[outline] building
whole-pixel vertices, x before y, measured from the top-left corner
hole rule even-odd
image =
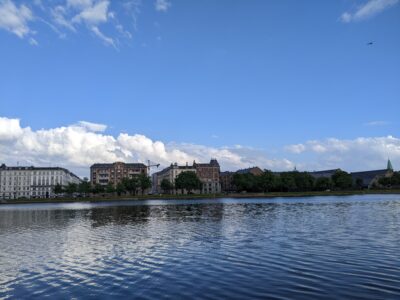
[[[255,176],[259,176],[263,174],[264,172],[258,167],[250,167],[252,168],[241,169],[235,172],[228,172],[230,171],[222,172],[220,174],[220,179],[221,187],[222,191],[227,192],[236,192],[237,189],[233,183],[233,176],[236,174],[252,174]]]
[[[390,160],[388,160],[386,169],[367,171],[358,172],[354,172],[350,173],[353,179],[354,184],[355,183],[359,180],[363,188],[370,188],[378,184],[379,179],[385,177],[391,177],[393,174],[393,169],[392,164]]]
[[[180,173],[184,172],[191,171],[196,173],[196,169],[192,166],[190,166],[187,164],[184,166],[180,166],[176,163],[172,164],[168,167],[160,171],[153,174],[152,176],[153,190],[152,188],[153,193],[162,193],[167,192],[162,190],[161,186],[161,182],[165,179],[174,184],[176,178]],[[172,193],[177,193],[180,191],[174,190],[173,189]]]
[[[211,193],[221,193],[220,174],[220,165],[216,159],[211,159],[209,163],[199,163],[193,162],[193,166],[196,170],[197,175],[202,183],[202,188],[201,192],[206,194]]]
[[[104,163],[106,164],[96,163],[90,167],[90,179],[92,186],[97,184],[105,186],[111,183],[115,188],[119,182],[120,184],[123,178],[131,178],[138,175],[143,174],[147,176],[148,172],[148,167],[141,163],[130,163],[117,162],[113,163]]]
[[[236,172],[226,171],[220,173],[220,178],[221,190],[224,192],[235,192],[236,190],[236,188],[233,183],[233,177],[235,173]]]
[[[166,192],[161,189],[161,183],[163,179],[168,179],[173,185],[177,176],[181,173],[190,171],[195,172],[202,183],[202,189],[196,192],[205,193],[221,193],[221,187],[219,178],[220,176],[220,168],[219,164],[216,159],[211,159],[210,163],[197,163],[194,161],[192,166],[187,164],[184,166],[180,166],[176,163],[171,165],[163,170],[153,174],[152,178],[153,182],[153,193],[161,193]],[[179,193],[179,190],[174,190],[173,193]]]
[[[385,177],[391,177],[393,174],[393,168],[392,164],[390,160],[388,160],[386,169],[374,170],[369,171],[353,172],[349,173],[352,177],[354,185],[355,183],[356,185],[358,180],[361,184],[361,187],[366,188],[370,188],[376,184],[378,184],[379,179]],[[333,169],[331,170],[327,170],[310,172],[308,173],[316,179],[323,177],[331,178],[333,174],[334,174],[341,169]]]
[[[70,183],[80,184],[81,180],[76,175],[66,169],[57,167],[25,167],[19,166],[9,167],[4,164],[0,166],[0,199],[36,198],[49,198],[54,197],[54,189],[56,185],[66,186]]]

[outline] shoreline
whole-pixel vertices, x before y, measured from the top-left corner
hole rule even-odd
[[[372,190],[346,191],[314,192],[280,192],[258,193],[241,193],[219,194],[203,194],[181,195],[170,195],[166,194],[158,195],[147,195],[125,196],[111,196],[109,195],[93,197],[86,197],[72,198],[68,197],[64,198],[32,199],[0,200],[0,205],[19,204],[63,203],[96,202],[140,201],[141,200],[195,200],[210,199],[233,198],[282,198],[305,197],[330,196],[343,196],[366,195],[393,194],[400,194],[400,189],[394,190]]]

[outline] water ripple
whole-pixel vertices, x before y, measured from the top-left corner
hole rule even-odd
[[[0,206],[0,298],[36,299],[51,298],[107,299],[117,297],[144,299],[310,299],[314,298],[335,299],[340,298],[363,299],[400,299],[400,197],[391,195],[377,196],[299,198],[295,199],[237,199],[137,202],[83,204]]]

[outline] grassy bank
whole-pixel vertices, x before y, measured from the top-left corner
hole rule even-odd
[[[78,198],[63,198],[41,199],[28,199],[8,200],[5,202],[0,202],[0,204],[23,204],[46,203],[63,203],[86,202],[122,201],[143,200],[162,200],[197,199],[240,198],[265,198],[288,197],[304,197],[327,196],[347,196],[356,195],[379,194],[400,194],[400,190],[354,190],[354,191],[306,192],[282,192],[260,193],[244,193],[224,194],[178,195],[170,195],[166,194],[160,195],[153,195],[121,196],[108,195],[92,197]]]

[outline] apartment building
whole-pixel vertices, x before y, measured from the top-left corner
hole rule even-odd
[[[211,159],[209,163],[199,163],[193,162],[193,167],[196,169],[197,175],[202,183],[202,188],[201,192],[206,194],[211,193],[221,193],[220,174],[220,165],[216,159]]]
[[[70,183],[78,184],[81,182],[80,178],[68,170],[60,167],[39,167],[7,166],[4,164],[0,166],[0,199],[7,199],[30,198],[49,198],[54,197],[54,187],[58,184],[66,186]]]
[[[162,193],[161,184],[162,180],[165,179],[169,180],[173,185],[176,178],[180,173],[190,171],[195,172],[202,183],[202,189],[196,192],[205,193],[221,193],[220,176],[220,167],[218,161],[215,159],[211,159],[209,163],[197,163],[194,161],[192,166],[187,164],[184,166],[179,166],[177,163],[173,164],[159,172],[153,174],[153,192],[158,193]],[[180,191],[174,191],[176,193]]]
[[[121,182],[123,178],[131,178],[138,175],[143,174],[147,176],[148,171],[148,167],[141,163],[130,163],[117,162],[113,163],[105,163],[107,164],[99,163],[94,164],[90,168],[90,180],[93,186],[99,184],[105,186],[111,184],[115,187]]]
[[[191,171],[196,173],[196,169],[192,166],[190,166],[187,164],[184,166],[180,166],[176,163],[175,163],[173,164],[172,164],[168,167],[160,171],[153,174],[152,176],[153,190],[152,188],[153,193],[161,193],[166,192],[161,189],[161,182],[165,179],[174,184],[176,178],[180,173],[184,172]],[[175,193],[180,192],[176,190],[172,192]]]

